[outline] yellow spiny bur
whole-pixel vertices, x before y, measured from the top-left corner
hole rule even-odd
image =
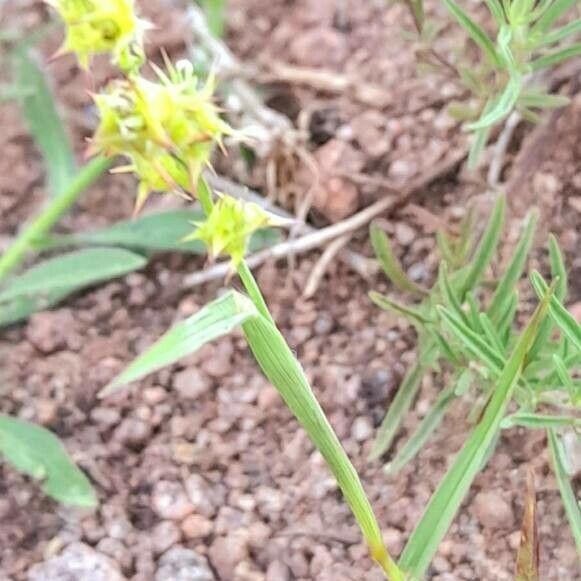
[[[280,220],[264,211],[261,207],[256,204],[239,200],[228,196],[222,195],[215,204],[206,220],[200,223],[195,223],[197,230],[185,240],[201,240],[206,244],[210,257],[215,258],[221,255],[226,255],[230,257],[234,266],[238,266],[245,256],[250,239],[253,233],[262,228],[283,225],[284,221]]]
[[[143,35],[149,24],[135,15],[134,0],[47,0],[48,3],[56,9],[66,25],[66,38],[59,53],[75,53],[81,66],[86,70],[93,55],[104,53],[111,53],[113,62],[125,71],[135,70],[144,62],[143,46]]]
[[[134,172],[140,180],[136,209],[141,207],[151,191],[184,191],[194,195],[202,169],[208,164],[214,144],[221,144],[224,135],[233,133],[230,127],[220,118],[218,109],[212,100],[214,82],[210,80],[200,87],[190,62],[182,61],[175,67],[169,63],[167,73],[156,68],[158,81],[151,81],[137,76],[124,80],[113,81],[103,93],[95,96],[95,101],[100,114],[101,122],[92,140],[91,153],[101,153],[108,156],[122,155],[131,162],[122,170]]]

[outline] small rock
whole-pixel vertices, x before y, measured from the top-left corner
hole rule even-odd
[[[117,427],[113,435],[114,439],[129,447],[134,447],[143,445],[148,440],[151,435],[151,425],[144,421],[130,417],[128,417]]]
[[[67,347],[74,347],[78,348],[78,341],[74,339],[77,334],[77,322],[71,311],[64,309],[54,311],[48,311],[34,314],[30,319],[25,330],[26,337],[34,347],[44,354],[48,354]],[[69,344],[73,341],[74,345]]]
[[[90,413],[91,420],[98,424],[102,424],[107,427],[113,426],[117,424],[121,421],[121,416],[119,410],[109,407],[95,407]]]
[[[155,581],[215,581],[215,577],[208,565],[204,557],[192,550],[180,546],[176,546],[167,551],[160,559],[155,576]]]
[[[212,521],[201,515],[193,514],[185,518],[181,525],[182,532],[187,539],[200,539],[209,536],[213,529]]]
[[[485,491],[477,494],[473,502],[472,511],[476,517],[485,528],[496,529],[511,529],[514,525],[514,514],[511,506],[498,492],[492,491]]]
[[[168,521],[162,521],[155,526],[151,532],[151,541],[154,551],[159,554],[163,553],[173,546],[180,542],[181,534],[180,528],[174,522]]]
[[[359,442],[363,442],[369,440],[373,434],[374,431],[372,422],[369,417],[361,416],[357,417],[353,423],[351,430],[351,436],[355,441]]]
[[[38,564],[29,569],[27,579],[31,581],[122,581],[126,579],[121,573],[113,560],[83,543],[72,543],[60,555]]]
[[[203,371],[213,378],[220,379],[230,375],[232,371],[232,358],[234,350],[231,341],[223,339],[217,345],[212,347],[211,355],[202,361],[202,367]]]
[[[153,510],[163,519],[174,520],[181,520],[193,512],[195,508],[189,499],[182,485],[178,482],[160,481],[154,487],[151,500]]]
[[[208,552],[211,563],[216,570],[221,579],[234,579],[234,572],[238,564],[243,561],[248,557],[248,548],[245,539],[239,535],[233,535],[226,537],[217,537],[210,546]]]
[[[200,371],[198,368],[192,367],[177,373],[173,379],[173,387],[179,394],[181,398],[195,400],[199,398],[210,390],[212,386],[212,382],[208,376]]]
[[[415,239],[417,235],[413,228],[406,224],[402,222],[398,222],[395,227],[395,235],[396,239],[401,246],[409,246]]]
[[[192,474],[186,480],[185,485],[189,501],[197,513],[210,518],[216,513],[216,506],[210,484],[201,476],[197,474]]]
[[[274,387],[270,386],[266,386],[259,392],[257,400],[258,408],[263,411],[266,411],[272,409],[280,404],[281,400],[280,396],[278,392]]]
[[[291,572],[287,565],[277,559],[269,564],[266,573],[266,581],[291,581]]]

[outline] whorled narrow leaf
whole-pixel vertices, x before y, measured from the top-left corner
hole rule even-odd
[[[525,507],[521,529],[521,536],[520,543],[517,555],[515,581],[539,581],[539,542],[537,520],[537,510],[536,493],[534,479],[534,474],[531,469],[527,475],[527,487],[525,501]]]
[[[541,39],[541,43],[544,45],[554,44],[560,42],[570,36],[577,34],[581,31],[581,19],[577,19],[555,30],[548,33]]]
[[[562,95],[549,94],[541,90],[526,90],[519,95],[518,105],[526,108],[541,109],[553,109],[560,108],[569,104],[571,101],[569,97]]]
[[[455,516],[474,479],[483,466],[483,462],[490,452],[493,444],[497,438],[503,416],[520,377],[525,358],[540,323],[546,315],[550,293],[548,293],[536,310],[521,336],[497,381],[493,394],[485,409],[481,420],[472,432],[449,470],[432,496],[423,516],[408,541],[399,562],[401,568],[414,578],[422,578]]]
[[[423,313],[420,309],[401,304],[380,293],[374,291],[370,291],[369,296],[376,305],[385,310],[390,311],[409,320],[413,324],[419,327],[423,327],[431,322]]]
[[[577,418],[572,416],[558,416],[543,414],[520,412],[506,416],[503,420],[501,425],[502,429],[509,429],[516,426],[525,427],[531,429],[543,429],[565,427],[569,426],[581,428],[581,418]]]
[[[480,313],[479,318],[480,326],[484,334],[489,342],[496,351],[501,354],[504,354],[505,348],[506,347],[501,337],[498,333],[496,328],[486,313]]]
[[[471,145],[468,158],[468,168],[472,170],[477,167],[488,141],[491,129],[491,127],[483,127],[473,133]]]
[[[22,95],[19,100],[30,131],[42,155],[46,166],[50,191],[54,197],[64,191],[70,183],[75,173],[75,164],[73,150],[57,110],[53,96],[43,72],[30,51],[24,48],[17,48],[14,53],[14,73],[16,85],[22,89]]]
[[[99,282],[124,275],[142,268],[147,262],[143,256],[118,248],[92,248],[76,251],[40,262],[23,273],[8,280],[0,291],[0,302],[4,302],[23,296],[31,297],[40,296],[47,296],[55,290],[68,288],[79,289]]]
[[[531,13],[534,6],[536,0],[512,0],[510,4],[509,14],[509,18],[510,22],[517,25],[527,21],[526,20],[527,16]]]
[[[0,454],[16,469],[40,481],[44,492],[56,500],[65,504],[82,507],[95,507],[97,503],[96,495],[88,479],[73,462],[60,440],[52,433],[44,428],[26,421],[4,414],[0,414]]]
[[[446,6],[459,23],[466,31],[470,37],[484,52],[493,65],[500,66],[501,62],[493,42],[482,28],[470,17],[452,0],[443,0]]]
[[[506,201],[505,196],[501,195],[497,199],[487,226],[480,242],[475,252],[469,267],[463,277],[458,294],[462,299],[466,293],[477,285],[483,276],[493,256],[499,241],[504,221],[505,209]]]
[[[441,262],[438,274],[438,284],[444,300],[452,312],[461,320],[468,325],[468,319],[463,309],[455,290],[452,287],[448,274],[448,270],[446,262]]]
[[[100,393],[101,398],[110,395],[129,383],[138,380],[151,373],[176,362],[185,356],[197,351],[203,345],[227,334],[251,317],[256,316],[257,310],[251,301],[234,291],[230,291],[202,308],[197,313],[175,325],[149,348],[140,355]]]
[[[571,401],[575,405],[579,405],[578,398],[578,390],[575,385],[564,360],[559,355],[555,353],[552,357],[554,367],[558,378],[569,393]]]
[[[437,359],[438,351],[434,344],[429,344],[418,357],[418,362],[409,370],[401,383],[384,419],[379,428],[369,456],[370,461],[376,460],[388,451],[401,424],[420,388],[422,379]]]
[[[407,439],[405,443],[395,456],[384,468],[385,473],[391,475],[395,475],[407,464],[415,457],[436,429],[441,423],[450,405],[456,397],[456,386],[453,385],[440,392],[436,399],[432,404],[428,412],[412,435]]]
[[[500,0],[486,0],[486,3],[496,22],[498,26],[506,24],[506,16],[502,5]]]
[[[544,8],[530,33],[533,37],[538,35],[540,36],[548,31],[553,24],[567,11],[579,1],[577,0],[555,0],[552,2],[545,2],[543,6]]]
[[[408,277],[394,253],[389,240],[384,231],[375,223],[370,226],[370,237],[372,245],[383,271],[390,281],[400,290],[420,295],[425,295],[426,291]]]
[[[528,215],[522,235],[519,240],[509,263],[491,298],[490,304],[487,310],[487,314],[494,323],[498,323],[500,315],[504,313],[506,308],[507,303],[511,300],[514,288],[520,279],[523,273],[527,258],[531,249],[538,219],[538,211],[533,211]]]
[[[532,71],[538,71],[550,67],[552,67],[562,62],[581,55],[581,43],[577,43],[562,49],[556,50],[534,60],[530,64]]]
[[[442,319],[446,325],[460,343],[462,347],[467,349],[473,355],[488,365],[495,373],[499,373],[502,369],[504,364],[503,356],[481,336],[473,330],[454,314],[450,311],[442,307],[438,307],[438,311]]]
[[[490,127],[503,119],[512,112],[519,98],[522,89],[523,83],[521,76],[515,73],[511,75],[503,91],[488,112],[484,114],[475,122],[468,124],[468,128],[475,131]]]
[[[579,350],[581,350],[581,326],[554,295],[550,303],[550,314],[555,323],[574,345]],[[548,287],[546,283],[538,272],[534,271],[531,275],[531,280],[537,295],[543,295]]]
[[[558,432],[554,429],[549,429],[547,432],[552,464],[558,483],[561,497],[577,549],[578,553],[581,554],[581,510],[570,480],[571,476],[568,472],[567,467],[568,463],[564,447]]]

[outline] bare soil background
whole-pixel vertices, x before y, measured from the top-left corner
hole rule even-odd
[[[220,281],[183,293],[183,276],[205,266],[199,257],[163,254],[144,270],[81,294],[0,335],[0,409],[40,423],[55,431],[94,482],[102,504],[92,513],[63,509],[40,493],[38,487],[3,464],[0,468],[0,580],[106,580],[379,581],[382,577],[369,560],[355,524],[321,458],[256,367],[240,335],[233,335],[107,401],[97,400],[96,393],[135,356],[177,320],[191,314],[222,290]],[[311,218],[317,224],[349,214],[384,195],[381,179],[403,184],[466,147],[466,137],[445,112],[455,87],[435,76],[418,76],[410,44],[401,31],[412,26],[403,6],[378,1],[232,0],[227,43],[242,60],[266,69],[276,62],[346,75],[383,90],[382,98],[369,103],[348,92],[336,95],[307,86],[272,82],[264,86],[267,101],[307,127],[306,147],[320,168],[320,202]],[[385,477],[379,465],[366,462],[374,433],[407,368],[415,359],[412,329],[373,306],[366,296],[369,289],[391,290],[381,276],[366,283],[335,260],[313,300],[299,298],[319,253],[314,251],[290,266],[283,262],[263,265],[256,273],[276,320],[305,367],[326,412],[361,474],[391,550],[397,555],[467,432],[466,408],[458,403],[423,452],[395,478]],[[477,479],[431,567],[430,580],[512,580],[528,468],[534,468],[538,487],[542,580],[579,579],[579,562],[550,467],[543,432],[512,430],[503,433],[494,456]],[[553,129],[558,137],[515,200],[503,252],[507,256],[521,229],[523,208],[539,205],[543,224],[531,265],[546,271],[545,232],[554,231],[566,253],[570,270],[572,306],[581,312],[581,95],[576,95]],[[491,199],[474,179],[458,168],[416,196],[386,222],[403,263],[416,280],[430,284],[437,266],[431,221],[413,208],[419,204],[440,220],[456,222],[471,202],[488,212]],[[42,164],[15,105],[0,108],[0,248],[4,248],[46,196]],[[95,120],[87,88],[103,83],[112,73],[103,65],[92,80],[80,72],[70,57],[46,65],[80,157]],[[95,228],[130,215],[136,186],[131,177],[107,176],[88,192],[58,227],[62,232]],[[150,51],[157,56],[163,45],[177,58],[190,38],[182,2],[155,0],[142,8],[160,30],[151,35]],[[4,7],[6,26],[28,32],[47,20],[48,11],[40,2],[27,1]],[[410,432],[428,409],[441,384],[429,376],[404,428]],[[506,172],[533,128],[522,125],[508,154]],[[299,165],[286,191],[303,191],[313,177]],[[45,61],[61,42],[57,30],[41,46]],[[372,255],[364,230],[350,244],[360,252]],[[255,186],[264,186],[264,168],[258,167],[252,179]],[[532,305],[534,298],[524,283],[522,297]],[[228,161],[219,160],[218,168],[228,172]],[[461,41],[450,33],[449,47]],[[72,571],[72,563],[87,565]]]

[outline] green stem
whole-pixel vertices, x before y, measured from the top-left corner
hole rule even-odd
[[[80,195],[85,190],[110,167],[112,160],[98,157],[85,166],[73,179],[67,189],[51,201],[38,217],[31,222],[8,249],[0,258],[0,282],[20,264],[31,249],[35,241],[47,234],[61,217],[72,205]]]

